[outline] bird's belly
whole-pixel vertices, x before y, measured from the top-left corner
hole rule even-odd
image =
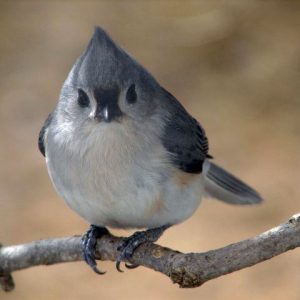
[[[131,174],[115,169],[111,172],[101,172],[101,168],[94,172],[92,165],[87,168],[83,165],[79,166],[74,161],[64,165],[56,163],[49,158],[47,162],[50,175],[57,191],[71,208],[91,224],[119,228],[152,228],[168,224],[174,224],[179,223],[191,216],[199,205],[203,189],[201,175],[191,175],[192,178],[184,182],[179,177],[175,172],[162,181],[160,174],[139,171],[139,178]]]
[[[82,142],[77,145],[73,142],[72,147],[63,140],[60,135],[48,137],[46,156],[48,171],[56,190],[71,208],[91,224],[121,228],[152,228],[167,224],[175,224],[181,222],[191,216],[198,206],[201,198],[203,188],[201,175],[191,175],[178,171],[161,155],[166,152],[158,147],[151,146],[151,152],[147,148],[140,150],[140,142],[136,147],[134,143],[128,145],[128,137],[124,138],[124,133],[117,135],[118,131],[113,134],[103,134],[95,141],[99,141],[97,145]],[[82,149],[82,145],[87,145],[86,149]],[[81,151],[74,152],[74,149],[81,149]]]

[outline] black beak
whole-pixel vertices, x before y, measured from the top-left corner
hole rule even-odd
[[[110,122],[116,117],[115,114],[111,113],[108,107],[105,107],[101,109],[98,109],[98,106],[96,111],[95,118],[95,119],[99,121],[104,121],[108,123]]]

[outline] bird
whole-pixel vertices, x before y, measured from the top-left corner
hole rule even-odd
[[[125,238],[118,250],[119,255],[116,264],[117,270],[122,271],[120,264],[125,261],[127,268],[138,267],[128,263],[137,247],[146,242],[156,242],[168,227],[181,223],[191,217],[198,207],[204,197],[211,197],[230,204],[246,205],[259,203],[263,200],[258,192],[224,169],[213,162],[213,158],[209,153],[209,145],[205,130],[196,119],[192,117],[178,100],[169,92],[136,60],[115,42],[103,28],[96,27],[87,47],[83,53],[76,61],[63,84],[57,105],[47,118],[39,134],[38,143],[39,149],[45,158],[48,172],[54,187],[70,208],[89,223],[90,227],[82,237],[82,251],[84,260],[97,274],[105,274],[97,265],[94,252],[97,240],[109,233],[108,228],[115,228],[140,230]]]

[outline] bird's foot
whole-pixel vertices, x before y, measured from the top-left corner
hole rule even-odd
[[[142,244],[146,242],[156,242],[166,229],[170,227],[170,225],[165,225],[160,227],[146,230],[147,231],[140,231],[136,232],[132,235],[124,239],[122,245],[118,247],[118,251],[120,251],[120,253],[116,263],[116,267],[119,272],[123,272],[121,268],[120,269],[120,265],[122,261],[126,261],[131,258],[136,248],[140,246]],[[125,266],[130,269],[132,269],[138,267],[138,265],[134,265],[126,263],[125,262]]]
[[[82,245],[83,257],[87,264],[92,268],[95,273],[102,275],[106,273],[102,271],[97,268],[97,265],[95,257],[95,250],[97,242],[97,239],[109,233],[109,231],[104,227],[100,227],[93,225],[91,225],[89,230],[82,236]]]

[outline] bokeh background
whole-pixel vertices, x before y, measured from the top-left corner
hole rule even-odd
[[[264,204],[256,207],[234,207],[212,200],[206,200],[192,218],[180,225],[168,230],[158,243],[183,251],[205,251],[253,236],[284,221],[299,210],[300,146],[300,1],[213,1],[195,1],[0,1],[0,241],[6,245],[21,243],[43,238],[82,234],[89,225],[69,209],[55,192],[48,177],[44,160],[37,149],[37,135],[46,117],[56,104],[61,86],[71,66],[86,46],[95,25],[101,25],[158,79],[160,83],[173,93],[204,126],[210,139],[211,153],[218,162],[254,186],[265,198]],[[173,285],[168,278],[142,267],[122,274],[118,273],[111,262],[101,262],[101,268],[108,271],[105,276],[98,277],[82,262],[35,268],[15,273],[16,290],[9,294],[0,293],[2,300],[19,299],[142,299],[300,299],[300,252],[295,250],[258,265],[212,281],[197,289],[185,290]],[[124,231],[112,231],[117,234],[130,234]]]

